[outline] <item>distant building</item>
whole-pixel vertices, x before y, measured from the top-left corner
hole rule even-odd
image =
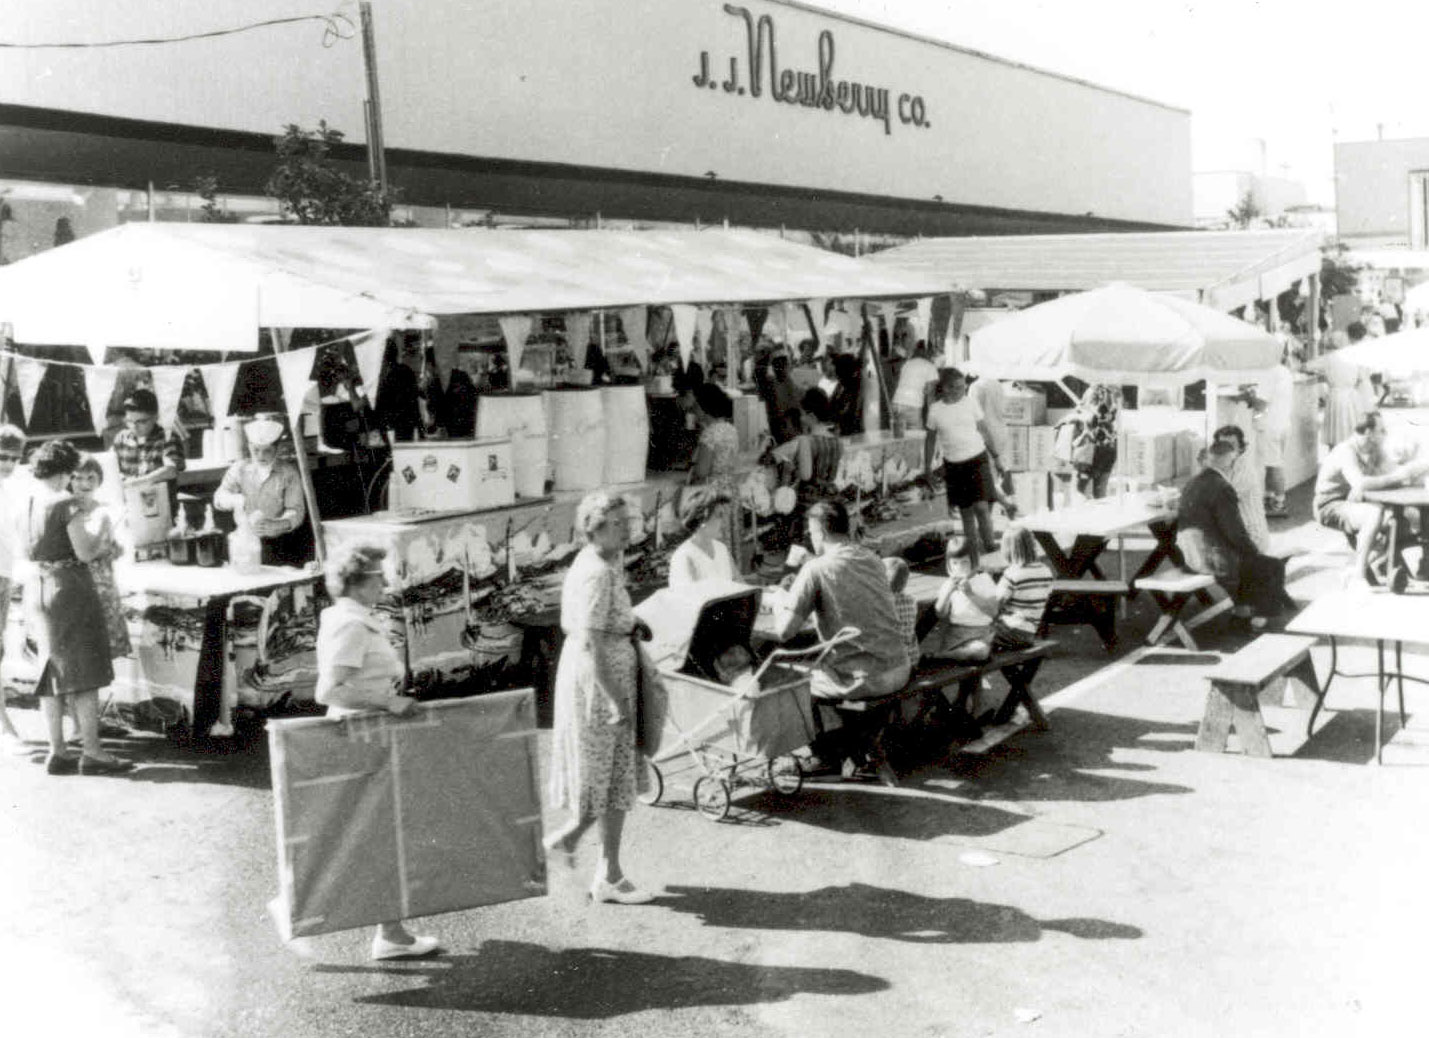
[[[1233,225],[1229,212],[1236,208],[1247,194],[1253,198],[1260,213],[1252,228],[1303,226],[1287,220],[1287,215],[1307,205],[1306,185],[1290,178],[1267,176],[1243,170],[1197,172],[1193,176],[1193,190],[1196,226],[1203,229],[1227,229]]]
[[[1429,138],[1336,143],[1334,148],[1338,229],[1341,238],[1360,247],[1371,246],[1407,247],[1418,250],[1429,248]]]

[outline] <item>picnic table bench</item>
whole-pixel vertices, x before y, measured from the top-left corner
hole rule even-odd
[[[1278,678],[1294,679],[1298,703],[1304,706],[1307,693],[1312,701],[1307,736],[1311,732],[1324,697],[1309,654],[1316,641],[1314,637],[1289,634],[1264,634],[1225,659],[1207,674],[1209,689],[1203,718],[1198,731],[1195,748],[1207,752],[1220,752],[1225,749],[1231,729],[1237,732],[1244,752],[1249,755],[1269,758],[1272,754],[1260,708],[1261,696],[1270,691],[1282,691],[1276,684]]]
[[[977,717],[976,704],[983,678],[995,673],[1002,674],[1010,690],[989,723],[994,726],[1010,723],[1019,706],[1025,709],[1034,727],[1041,730],[1048,726],[1047,717],[1031,694],[1031,684],[1046,657],[1057,642],[1049,640],[1040,640],[1025,649],[995,653],[985,661],[960,661],[930,660],[916,666],[907,684],[897,692],[874,698],[840,701],[829,705],[871,733],[871,743],[875,753],[886,756],[886,741],[893,732],[915,730],[929,722],[936,713],[960,712],[969,720]],[[957,687],[956,697],[949,701],[945,690]],[[910,717],[905,715],[904,704],[916,705]]]

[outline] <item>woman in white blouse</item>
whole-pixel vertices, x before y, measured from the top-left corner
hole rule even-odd
[[[673,588],[710,580],[730,581],[737,578],[731,550],[720,538],[724,533],[726,521],[725,514],[730,505],[730,497],[723,493],[702,493],[696,488],[686,492],[680,504],[680,520],[691,536],[670,556],[669,586]]]
[[[328,716],[338,717],[370,710],[383,710],[401,717],[416,710],[416,700],[398,694],[398,684],[404,673],[403,663],[374,608],[385,592],[386,582],[383,565],[387,550],[377,545],[355,544],[345,546],[328,558],[325,579],[334,603],[321,613],[316,645],[318,676],[314,697],[328,708]],[[379,924],[372,945],[371,957],[376,960],[413,958],[432,954],[440,948],[435,937],[412,935],[398,920]]]

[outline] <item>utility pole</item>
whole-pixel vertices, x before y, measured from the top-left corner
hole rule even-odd
[[[382,119],[372,12],[370,0],[360,0],[359,10],[367,91],[365,106],[367,121],[367,141],[370,178],[377,183],[384,195],[387,189],[387,175],[382,128]]]

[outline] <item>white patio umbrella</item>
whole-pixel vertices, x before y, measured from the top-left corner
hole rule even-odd
[[[1429,326],[1366,339],[1317,358],[1313,366],[1322,366],[1332,360],[1351,363],[1369,371],[1396,376],[1407,376],[1429,373]]]
[[[1282,343],[1262,329],[1195,302],[1126,285],[1115,284],[1036,305],[977,330],[971,338],[969,367],[976,373],[997,378],[1054,381],[1070,375],[1090,382],[1177,386],[1203,379],[1220,385],[1255,380],[1280,362]]]

